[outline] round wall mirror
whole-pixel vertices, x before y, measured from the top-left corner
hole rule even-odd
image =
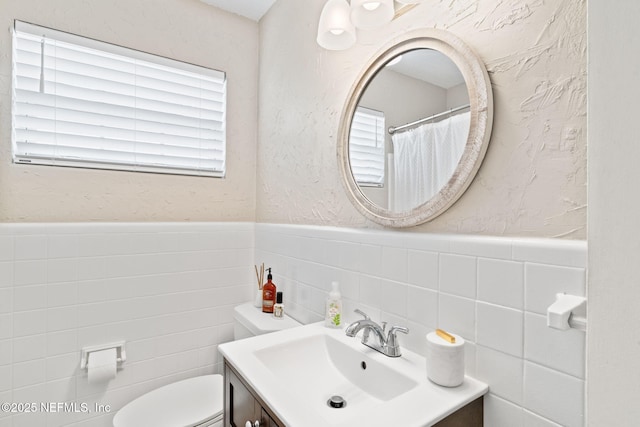
[[[407,227],[429,221],[441,214],[461,196],[470,184],[479,168],[487,148],[492,127],[492,94],[486,69],[475,53],[458,38],[445,31],[429,29],[411,32],[392,42],[374,57],[351,89],[341,119],[338,144],[338,156],[344,183],[351,201],[362,214],[380,224],[393,227]]]

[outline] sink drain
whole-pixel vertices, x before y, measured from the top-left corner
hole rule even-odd
[[[334,394],[327,402],[328,406],[339,409],[339,408],[343,408],[345,407],[347,403],[341,396],[335,395]]]

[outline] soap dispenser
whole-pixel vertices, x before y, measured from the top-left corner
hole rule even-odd
[[[335,281],[331,283],[332,287],[326,302],[325,325],[327,327],[333,328],[337,328],[341,327],[342,304],[341,295],[338,286],[340,285]]]
[[[267,313],[273,313],[276,299],[276,285],[272,281],[271,268],[267,268],[268,272],[267,281],[263,286],[262,295],[263,293],[262,304],[262,312]]]

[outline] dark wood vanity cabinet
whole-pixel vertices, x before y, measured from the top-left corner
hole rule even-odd
[[[277,417],[264,407],[265,405],[260,398],[254,395],[249,387],[240,377],[231,366],[228,365],[225,360],[224,375],[225,390],[224,395],[224,427],[245,427],[248,420],[250,423],[251,427],[284,427],[283,423],[277,421]]]
[[[433,427],[483,427],[483,395],[458,410],[434,425]]]
[[[245,427],[248,420],[252,427],[286,427],[268,408],[266,404],[257,396],[253,393],[250,386],[246,384],[240,376],[225,360],[224,369],[224,381],[225,385],[224,400],[224,427]],[[434,425],[434,427],[483,427],[483,397],[479,397]],[[257,420],[259,424],[255,424]]]

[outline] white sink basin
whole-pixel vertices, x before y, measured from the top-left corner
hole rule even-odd
[[[427,379],[424,358],[403,348],[400,358],[387,357],[361,344],[360,337],[352,338],[346,336],[343,330],[328,329],[319,323],[224,344],[219,347],[226,360],[238,371],[287,426],[296,427],[365,425],[370,426],[430,426],[488,391],[487,385],[468,377],[461,386],[454,388],[439,387]],[[340,395],[346,402],[346,406],[340,409],[331,407],[326,403],[333,395]]]
[[[336,394],[342,396],[350,404],[373,403],[390,400],[419,385],[416,381],[359,351],[327,334],[318,333],[310,336],[290,341],[286,345],[286,349],[281,346],[261,349],[254,353],[258,360],[264,364],[266,368],[280,378],[283,384],[294,389],[304,389],[308,400],[318,396],[320,401]],[[286,351],[286,357],[282,356]]]

